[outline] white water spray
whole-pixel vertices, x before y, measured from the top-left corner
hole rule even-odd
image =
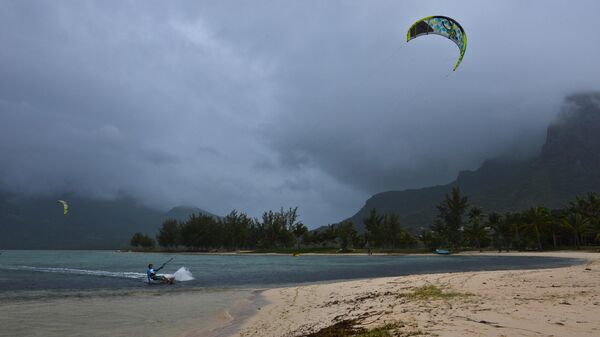
[[[178,269],[173,275],[174,276],[176,281],[182,282],[187,281],[194,280],[194,278],[192,274],[189,270],[189,269],[185,267],[182,267]]]

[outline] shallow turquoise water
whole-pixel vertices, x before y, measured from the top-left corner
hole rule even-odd
[[[578,260],[549,257],[482,256],[443,256],[421,255],[399,256],[325,256],[308,255],[296,257],[284,255],[220,255],[129,253],[108,251],[35,251],[14,250],[3,251],[0,257],[0,294],[48,291],[85,290],[89,291],[114,290],[142,291],[154,289],[158,286],[148,286],[145,282],[145,269],[149,262],[159,265],[173,257],[173,261],[162,270],[167,273],[172,273],[182,267],[188,268],[193,275],[194,280],[178,283],[169,290],[182,290],[200,288],[255,288],[314,282],[427,273],[554,267],[563,266],[579,262]]]

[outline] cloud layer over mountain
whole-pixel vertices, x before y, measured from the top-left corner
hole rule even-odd
[[[600,4],[595,1],[505,1],[500,3],[423,1],[261,1],[221,1],[4,1],[0,5],[0,186],[13,192],[37,195],[69,192],[106,199],[129,194],[143,203],[164,209],[181,204],[198,206],[221,215],[235,207],[257,217],[263,210],[299,205],[302,218],[311,226],[336,221],[360,208],[366,198],[376,192],[445,183],[453,179],[459,170],[477,167],[486,158],[501,155],[525,155],[540,148],[546,127],[558,112],[564,96],[576,91],[598,89],[599,70],[596,19]],[[415,20],[436,13],[456,18],[464,26],[469,40],[466,55],[457,72],[449,73],[459,54],[455,45],[436,36],[405,42],[405,31]]]

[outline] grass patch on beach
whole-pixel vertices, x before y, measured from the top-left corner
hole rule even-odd
[[[472,296],[472,294],[455,292],[444,292],[442,288],[430,284],[419,287],[413,290],[413,292],[406,294],[405,297],[412,299],[420,300],[441,299],[447,299],[459,297],[465,297]]]

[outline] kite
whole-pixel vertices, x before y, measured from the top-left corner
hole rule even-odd
[[[63,200],[57,200],[56,203],[60,204],[64,207],[63,208],[64,215],[67,215],[69,208],[69,206],[67,202]]]
[[[453,69],[454,72],[461,62],[465,53],[467,44],[467,38],[464,30],[458,22],[451,18],[443,16],[429,16],[415,22],[408,31],[407,36],[407,42],[419,36],[433,34],[439,35],[447,38],[453,41],[458,47],[460,51],[460,56]]]

